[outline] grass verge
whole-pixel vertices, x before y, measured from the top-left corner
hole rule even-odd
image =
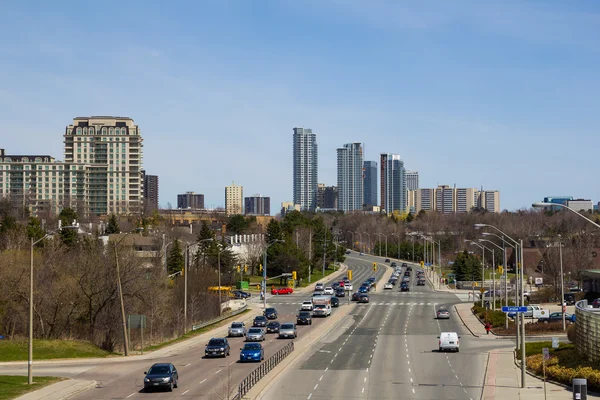
[[[62,359],[77,358],[106,357],[112,354],[103,350],[89,342],[77,340],[54,340],[34,339],[33,344],[34,360]],[[24,361],[28,359],[28,341],[25,339],[16,339],[14,340],[4,340],[0,341],[0,362],[17,361]]]
[[[144,352],[149,352],[157,350],[172,344],[180,342],[207,332],[213,329],[228,325],[232,322],[231,321],[243,319],[244,315],[251,310],[247,309],[241,313],[234,316],[229,317],[222,321],[216,323],[194,331],[190,331],[183,335],[171,340],[161,343],[144,347]]]
[[[62,380],[62,378],[54,377],[34,377],[32,386],[27,384],[28,376],[0,376],[0,400],[4,400],[13,399],[23,395],[29,392],[37,390],[43,387]]]
[[[600,391],[600,366],[596,363],[590,362],[582,355],[578,353],[574,345],[561,343],[558,349],[552,349],[551,342],[526,343],[526,363],[529,370],[539,376],[543,376],[543,359],[542,348],[546,347],[549,349],[550,359],[545,361],[546,375],[548,379],[570,386],[573,378],[587,378],[588,390],[595,391]]]

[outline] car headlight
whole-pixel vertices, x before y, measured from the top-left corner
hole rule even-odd
[[[151,381],[147,378],[144,378],[144,382],[148,383],[149,382]]]
[[[220,351],[224,351],[225,350],[222,346],[222,348],[220,348]]]
[[[170,377],[165,377],[167,378],[163,378],[164,383],[165,382],[169,382],[170,381]]]

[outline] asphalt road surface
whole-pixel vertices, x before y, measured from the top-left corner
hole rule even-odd
[[[357,304],[352,315],[353,321],[346,321],[337,329],[324,338],[293,367],[283,373],[266,392],[262,398],[270,400],[293,399],[311,400],[360,398],[393,399],[403,398],[424,399],[480,399],[482,391],[488,350],[504,346],[511,347],[512,342],[488,341],[472,337],[464,328],[450,305],[460,302],[455,294],[434,292],[429,286],[416,286],[415,274],[417,269],[414,265],[409,292],[399,292],[399,285],[380,294],[372,294],[370,304]],[[439,353],[437,335],[443,331],[458,332],[461,337],[459,353]],[[451,312],[450,320],[436,320],[435,310],[445,304]]]
[[[106,361],[100,364],[87,361],[77,363],[42,365],[35,366],[34,371],[36,375],[63,376],[86,380],[94,380],[100,383],[98,387],[83,392],[72,399],[118,399],[151,398],[225,399],[237,391],[238,384],[254,369],[258,367],[260,363],[239,363],[239,349],[243,343],[243,338],[230,338],[231,354],[228,358],[203,359],[204,347],[194,348],[167,358],[158,358],[150,360],[130,360],[111,363]],[[179,387],[172,392],[155,392],[147,393],[143,391],[144,372],[153,364],[159,362],[171,362],[177,367],[179,374]],[[311,297],[311,293],[286,295],[268,296],[267,305],[275,307],[278,311],[280,322],[295,322],[295,317],[301,303]],[[379,279],[383,275],[384,267],[374,273],[371,260],[357,256],[348,258],[345,262],[353,272],[353,284],[358,285],[373,275]],[[290,341],[285,339],[279,340],[271,333],[263,343],[266,360]],[[314,318],[312,326],[298,326],[298,337],[306,335],[323,323],[324,319]],[[347,298],[341,298],[340,303],[347,307]],[[353,302],[349,307],[356,307]],[[338,311],[334,308],[333,313]]]

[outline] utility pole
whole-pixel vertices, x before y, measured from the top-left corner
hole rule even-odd
[[[327,242],[327,227],[325,226],[324,236],[323,247],[323,260],[322,277],[326,276],[325,275],[326,258]]]
[[[309,285],[311,282],[311,276],[312,256],[312,227],[309,232],[309,261],[308,280]]]

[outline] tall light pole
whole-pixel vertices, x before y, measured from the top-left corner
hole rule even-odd
[[[73,226],[69,226],[57,229],[47,233],[41,238],[35,241],[31,237],[30,254],[30,259],[29,306],[29,321],[28,354],[28,383],[29,385],[33,384],[33,374],[32,370],[33,358],[33,315],[34,285],[34,280],[33,276],[34,268],[34,246],[50,236],[64,229],[76,229],[79,227],[75,225]]]
[[[184,332],[187,332],[187,322],[188,300],[188,278],[189,270],[188,266],[189,262],[189,248],[194,244],[190,244],[185,247],[185,259],[184,282]],[[202,239],[196,242],[198,244],[205,242],[212,241],[216,240],[213,238],[205,238],[207,239]],[[220,269],[219,272],[219,314],[221,315],[220,288]]]
[[[358,232],[355,232],[355,234],[359,236],[360,240],[359,238],[359,254],[362,251],[361,248],[360,244],[363,244],[362,238],[362,234]]]
[[[515,252],[517,264],[517,268],[516,272],[518,278],[519,268],[521,271],[521,280],[520,284],[521,298],[521,305],[524,306],[524,290],[525,288],[523,255],[522,240],[519,242],[514,239],[498,228],[492,225],[478,223],[473,226],[477,229],[488,227],[495,230],[510,240],[515,244]],[[521,335],[521,387],[526,388],[526,350],[525,346],[526,342],[525,335],[525,324],[524,313],[518,313],[515,318],[515,321],[520,321]],[[516,341],[517,347],[519,340],[519,327],[517,324],[516,329]],[[520,285],[516,284],[517,292]],[[519,258],[521,262],[520,269],[519,266]],[[517,249],[521,246],[520,251]]]
[[[380,233],[380,238],[381,236],[381,235],[385,237],[385,255],[386,259],[388,257],[387,250],[387,235],[383,234]]]
[[[495,310],[495,304],[496,298],[495,289],[496,291],[495,276],[496,272],[495,271],[496,266],[495,259],[495,254],[494,249],[492,249],[493,259],[493,285],[494,289],[493,296],[493,301],[494,307],[493,305],[493,310]],[[486,242],[490,243],[496,247],[503,251],[504,256],[505,258],[504,249],[503,247],[502,247],[490,240],[484,239],[478,239],[479,242]],[[500,298],[500,302],[502,303],[502,298]]]
[[[355,244],[354,237],[354,232],[352,231],[346,231],[346,232],[351,234],[352,236],[351,246],[350,249],[353,249],[354,247],[354,242]]]
[[[532,204],[533,209],[534,208],[538,208],[553,207],[555,206],[567,209],[584,219],[598,228],[600,228],[600,225],[588,218],[583,215],[576,210],[563,204],[557,203],[538,202]]]
[[[397,245],[397,259],[400,260],[400,235],[395,233],[393,233],[392,236],[396,236],[398,240]]]
[[[371,249],[371,243],[370,234],[366,232],[363,232],[363,234],[367,235],[368,239],[368,245],[367,252],[366,251],[367,255],[370,251]]]
[[[266,292],[267,288],[267,251],[269,247],[276,243],[284,242],[284,240],[276,239],[268,243],[264,249],[263,260],[263,292],[264,290],[263,301],[264,309],[266,309],[266,300],[267,296]]]
[[[467,242],[478,247],[482,250],[482,268],[481,287],[480,292],[481,304],[482,308],[484,305],[484,298],[483,293],[484,295],[485,275],[485,251],[486,247],[478,243],[471,240],[464,240]]]
[[[560,234],[559,237],[559,243],[558,241],[559,247],[560,269],[561,281],[560,279],[561,285],[561,309],[562,317],[563,331],[566,331],[566,321],[565,310],[564,287],[564,279],[563,270],[562,247],[562,242]]]

